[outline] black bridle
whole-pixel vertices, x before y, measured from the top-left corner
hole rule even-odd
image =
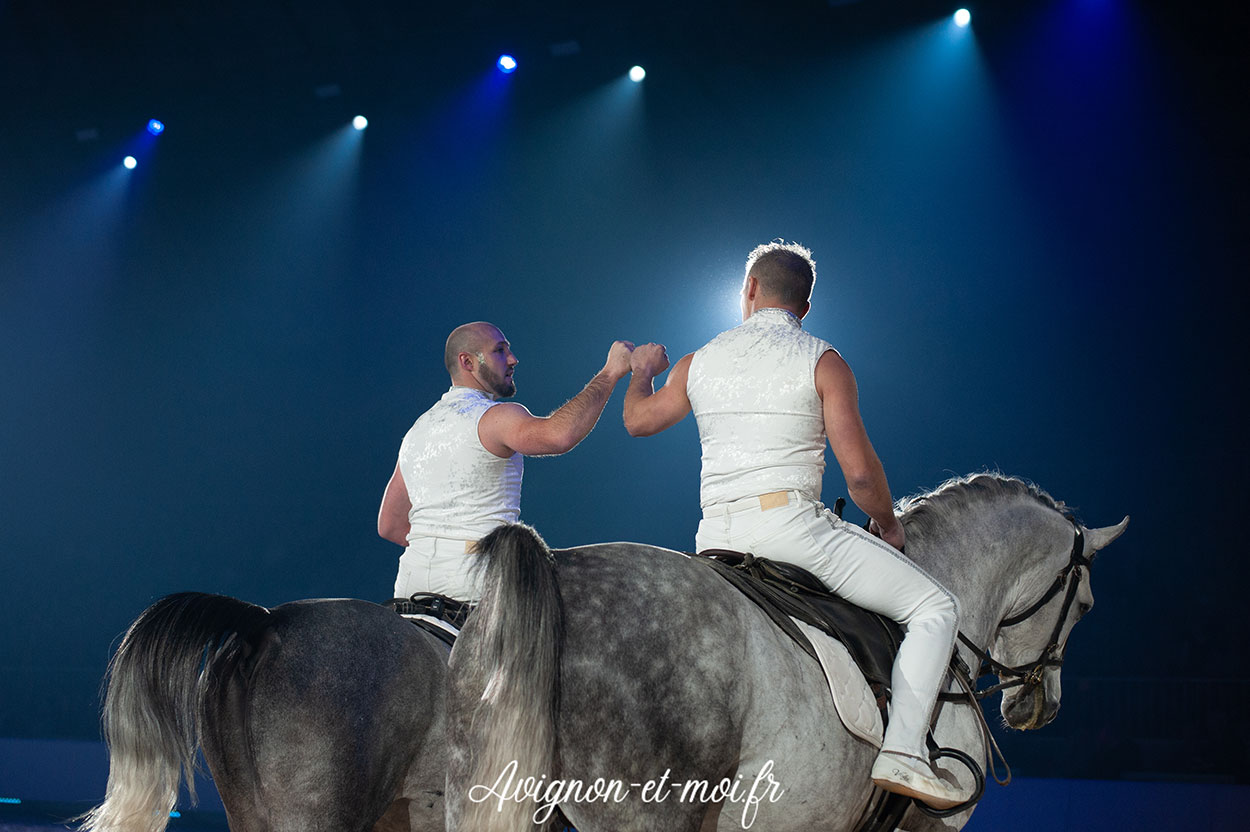
[[[1084,556],[1085,539],[1082,527],[1071,517],[1074,528],[1074,540],[1068,564],[1060,572],[1046,593],[1022,612],[1003,619],[999,625],[999,629],[1022,623],[1046,606],[1066,585],[1067,590],[1060,613],[1046,647],[1034,662],[1012,667],[1003,664],[992,657],[988,649],[979,647],[961,632],[957,637],[981,659],[977,677],[993,672],[1000,677],[1000,683],[976,692],[976,698],[980,699],[1004,689],[1019,686],[1031,689],[1041,684],[1044,672],[1050,667],[1060,667],[1064,661],[1060,656],[1060,636],[1081,582],[1081,576],[1092,566],[1092,558]]]
[[[1042,684],[1044,673],[1049,668],[1062,666],[1060,636],[1080,586],[1082,575],[1092,566],[1092,558],[1085,556],[1085,539],[1083,530],[1075,518],[1069,518],[1074,525],[1074,539],[1068,564],[1062,569],[1049,589],[1036,601],[1020,613],[1006,617],[999,624],[998,629],[1015,625],[1027,620],[1042,609],[1066,586],[1067,590],[1059,616],[1046,646],[1034,662],[1014,667],[1007,666],[991,657],[988,649],[979,647],[962,633],[958,632],[958,639],[978,656],[980,663],[976,676],[972,677],[961,657],[956,653],[953,659],[953,671],[962,691],[940,694],[942,701],[964,701],[971,705],[980,726],[986,754],[990,761],[989,770],[1000,785],[1007,785],[1012,779],[1011,770],[989,728],[984,714],[977,701],[1004,689],[1021,686],[1030,691]],[[916,801],[916,808],[924,814],[937,818],[947,817],[965,811],[980,799],[984,785],[984,776],[979,765],[966,754],[955,749],[938,748],[933,759],[942,756],[960,758],[972,773],[977,784],[972,799],[946,810],[934,810]],[[975,690],[974,680],[991,672],[997,673],[1000,683],[981,690]],[[994,759],[1001,761],[1006,776],[999,776]]]

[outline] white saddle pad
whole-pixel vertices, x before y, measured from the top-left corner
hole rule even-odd
[[[814,646],[829,687],[836,711],[849,732],[880,749],[883,742],[883,727],[880,711],[868,683],[843,644],[814,627],[792,617],[792,621],[802,630]]]
[[[429,615],[423,614],[402,614],[401,617],[410,620],[418,619],[433,624],[446,631],[454,636],[458,636],[460,630],[447,622]]]

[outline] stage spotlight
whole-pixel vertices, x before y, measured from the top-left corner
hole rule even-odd
[[[965,27],[969,25],[971,16],[969,11],[966,9],[959,9],[954,15],[954,22],[961,27]]]
[[[149,133],[155,136],[160,134],[165,130],[165,125],[160,120],[154,119],[150,119],[146,128]]]
[[[642,81],[646,75],[645,69],[641,66],[635,65],[629,71],[629,76],[630,80],[636,83]]]
[[[358,131],[363,131],[368,125],[368,119],[362,115],[358,115],[352,119],[352,126]]]
[[[512,55],[504,54],[499,57],[497,62],[497,66],[503,73],[508,74],[514,72],[517,67],[517,61]]]
[[[134,169],[137,165],[137,161],[135,157],[131,156],[126,156],[123,161],[124,167],[128,169]]]

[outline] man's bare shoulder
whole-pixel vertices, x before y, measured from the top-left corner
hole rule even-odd
[[[485,411],[479,421],[479,425],[512,423],[521,420],[536,418],[522,403],[511,401],[497,403]]]
[[[827,371],[850,370],[849,364],[836,348],[831,346],[821,355],[817,365],[818,370],[823,366],[827,368]]]
[[[502,414],[513,414],[532,415],[528,408],[519,402],[513,401],[504,401],[495,403],[486,413],[492,413],[497,411]]]
[[[478,437],[484,448],[496,456],[503,458],[509,457],[517,450],[514,446],[521,431],[536,418],[524,405],[516,402],[500,402],[489,408],[478,421]]]
[[[848,363],[835,348],[831,347],[820,356],[815,371],[815,379],[817,390],[823,397],[826,391],[842,391],[849,387],[853,389],[855,385],[854,375]]]

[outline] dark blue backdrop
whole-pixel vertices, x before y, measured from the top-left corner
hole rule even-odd
[[[813,248],[820,273],[807,328],[835,343],[858,373],[864,417],[898,495],[933,487],[952,474],[992,468],[1033,479],[1095,526],[1134,516],[1130,529],[1094,570],[1098,607],[1069,647],[1064,718],[1033,746],[1032,773],[1071,771],[1069,744],[1103,730],[1107,774],[1187,754],[1168,771],[1242,777],[1249,726],[1231,705],[1246,693],[1245,629],[1227,627],[1246,584],[1235,513],[1244,500],[1239,277],[1244,275],[1247,128],[1228,113],[1245,107],[1240,21],[1173,17],[1164,5],[1058,0],[976,11],[971,29],[956,29],[939,3],[665,9],[647,4],[627,20],[555,7],[533,17],[487,6],[422,27],[396,6],[342,14],[340,49],[266,41],[254,19],[221,20],[224,46],[208,55],[143,34],[168,31],[158,9],[93,34],[97,13],[61,8],[63,28],[35,39],[77,38],[81,61],[67,69],[29,45],[7,64],[0,221],[0,736],[96,737],[97,687],[118,634],[152,599],[183,588],[224,593],[267,605],[312,596],[388,597],[399,550],[374,535],[375,510],[404,430],[447,386],[439,355],[450,327],[473,318],[498,322],[519,354],[518,399],[538,413],[558,407],[600,367],[612,338],[664,341],[675,358],[734,324],[742,261],[752,245],[779,236]],[[557,546],[621,538],[688,548],[697,516],[698,446],[692,422],[653,440],[631,440],[621,427],[619,390],[596,431],[567,458],[528,460],[522,516]],[[1219,678],[1214,740],[1199,722],[1161,731],[1191,678]],[[8,45],[37,17],[0,4]],[[505,45],[522,61],[515,76],[489,70]],[[580,38],[581,55],[552,58],[548,42]],[[140,134],[151,114],[170,125],[158,140]],[[834,465],[824,487],[828,502],[843,491]],[[623,79],[633,62],[650,72],[641,86]],[[372,122],[363,134],[344,127],[360,111]],[[341,94],[318,99],[312,89],[332,79]],[[98,127],[97,141],[74,141],[84,126]],[[126,151],[140,159],[132,173],[117,164]]]

